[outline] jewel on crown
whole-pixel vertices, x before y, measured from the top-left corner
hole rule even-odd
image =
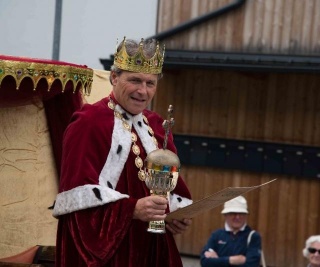
[[[161,52],[159,44],[157,41],[156,50],[153,56],[149,58],[145,56],[143,51],[144,39],[142,38],[139,44],[138,51],[133,56],[129,56],[126,49],[126,37],[123,38],[122,46],[120,50],[115,52],[114,57],[114,65],[120,69],[134,72],[138,72],[150,74],[159,74],[162,72],[162,68],[164,59],[164,54],[165,48],[164,45]]]

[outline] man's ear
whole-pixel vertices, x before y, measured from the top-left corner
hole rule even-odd
[[[116,72],[112,71],[110,74],[110,80],[112,85],[116,85],[118,80],[118,74],[117,76]]]

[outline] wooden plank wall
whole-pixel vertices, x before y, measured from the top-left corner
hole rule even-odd
[[[160,80],[158,91],[153,103],[153,109],[165,116],[169,103],[174,106],[175,125],[172,132],[179,134],[260,141],[265,141],[304,145],[320,146],[320,109],[318,104],[320,100],[320,76],[316,74],[260,73],[208,70],[180,70],[178,71],[165,71],[163,80]],[[278,176],[219,169],[207,167],[187,166],[182,166],[182,173],[192,193],[194,201],[230,186],[250,186],[257,185],[275,178],[279,179],[264,188],[246,194],[250,211],[249,224],[261,233],[263,238],[263,248],[269,266],[305,266],[306,262],[301,253],[305,240],[309,235],[320,234],[320,185],[318,180],[300,177]],[[182,253],[194,255],[198,255],[213,230],[223,226],[223,218],[220,214],[221,209],[217,208],[194,219],[193,225],[186,234],[177,237],[177,244]]]
[[[175,107],[176,111],[175,117],[177,122],[174,128],[175,132],[183,134],[250,140],[260,140],[284,143],[320,146],[320,74],[267,73],[241,72],[206,70],[182,70],[165,72],[164,77],[159,84],[159,89],[155,98],[154,108],[166,114],[167,106],[169,102]]]
[[[228,51],[239,51],[269,53],[285,53],[316,54],[320,52],[320,1],[316,0],[247,0],[243,6],[220,17],[212,19],[204,24],[191,29],[165,40],[166,47],[172,49]],[[232,0],[159,0],[158,23],[157,31],[160,32],[166,31],[180,24],[223,7],[236,1]]]
[[[157,111],[165,116],[169,104],[174,105],[176,122],[173,129],[174,133],[191,135],[274,142],[303,145],[320,146],[320,89],[320,78],[318,74],[294,74],[239,72],[208,70],[179,70],[167,72],[160,83],[153,107]],[[268,266],[307,266],[301,252],[307,237],[314,234],[320,234],[320,187],[319,180],[300,177],[270,175],[192,166],[182,166],[182,172],[195,200],[223,189],[228,186],[252,186],[278,177],[277,181],[261,189],[246,194],[250,210],[249,223],[262,234],[264,250]],[[320,0],[247,0],[241,7],[222,16],[163,40],[167,49],[284,54],[320,55]],[[236,2],[231,0],[159,0],[158,21],[157,33],[161,33],[190,20]],[[183,253],[197,255],[213,230],[223,225],[223,218],[220,213],[220,209],[215,209],[194,219],[193,227],[184,235],[176,238],[179,249]]]

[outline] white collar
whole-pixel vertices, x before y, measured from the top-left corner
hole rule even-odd
[[[227,223],[226,221],[225,224],[225,230],[230,232],[234,232],[234,231]],[[244,231],[246,226],[247,226],[247,223],[245,223],[240,229],[239,231]]]

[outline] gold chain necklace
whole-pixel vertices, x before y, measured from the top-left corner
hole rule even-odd
[[[140,156],[140,149],[138,145],[136,143],[137,139],[137,135],[133,132],[131,131],[131,127],[124,117],[120,112],[115,109],[115,104],[111,98],[109,97],[108,107],[112,110],[114,111],[114,115],[122,121],[122,124],[124,128],[125,129],[131,133],[132,148],[131,149],[133,153],[134,153],[136,157],[135,160],[135,164],[138,169],[139,169],[138,173],[138,177],[141,181],[145,181],[146,175],[144,170],[143,169],[143,161]],[[148,127],[148,131],[150,134],[156,147],[158,148],[158,144],[157,140],[154,136],[154,132],[153,130],[149,125],[147,118],[143,115],[142,114],[144,122]]]

